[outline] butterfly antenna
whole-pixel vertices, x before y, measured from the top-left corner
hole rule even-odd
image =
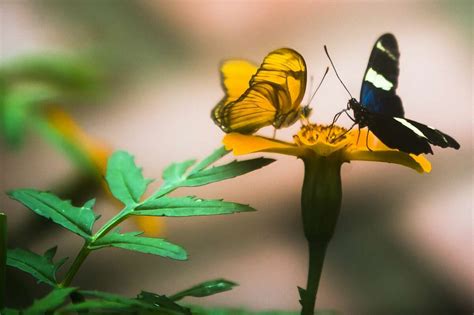
[[[327,56],[329,60],[336,75],[340,82],[343,86],[350,96],[352,99],[353,97],[346,86],[343,82],[338,74],[338,73],[330,56],[327,49],[326,45],[324,45],[324,49]]]
[[[314,80],[314,76],[312,74],[310,77],[310,86],[309,95],[312,95],[312,92]],[[311,98],[310,98],[307,104],[309,104],[311,100]]]
[[[315,96],[322,84],[329,70],[329,67],[327,67],[325,72],[321,80],[313,94],[311,96],[308,102],[308,106],[309,105]]]

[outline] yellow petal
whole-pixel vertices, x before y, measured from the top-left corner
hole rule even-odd
[[[233,150],[234,155],[241,155],[258,152],[269,152],[278,153],[296,156],[301,156],[303,149],[293,144],[285,142],[258,136],[247,135],[236,133],[229,133],[224,137],[223,142],[227,150]]]
[[[356,160],[367,161],[376,161],[381,162],[392,163],[402,165],[413,169],[420,173],[429,173],[431,170],[431,165],[429,161],[423,156],[417,156],[398,151],[399,150],[385,150],[371,151],[367,150],[359,150],[349,151],[345,152],[344,156],[346,161]]]
[[[372,150],[392,150],[389,148],[372,133],[367,136],[369,130],[365,128],[363,129],[353,129],[350,134],[354,140],[354,147],[360,150],[368,150],[367,146]]]

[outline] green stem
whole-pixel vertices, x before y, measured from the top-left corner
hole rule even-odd
[[[84,261],[87,257],[91,251],[88,247],[86,242],[81,249],[70,268],[69,269],[63,281],[61,282],[60,287],[68,287],[71,283],[74,277]]]
[[[4,213],[0,213],[0,310],[2,310],[5,306],[6,282],[5,283],[6,269],[6,262],[7,240],[7,217]]]
[[[308,243],[309,251],[309,267],[307,279],[307,284],[304,296],[301,314],[304,315],[313,315],[314,313],[317,294],[323,266],[327,245],[322,243]]]
[[[108,233],[108,232],[127,218],[130,212],[129,208],[125,208],[116,215],[103,226],[98,232],[94,234],[91,241],[87,242],[87,240],[76,257],[73,263],[67,272],[64,280],[60,283],[59,287],[66,287],[70,285],[73,279],[81,266],[92,250],[89,246],[94,243],[95,240],[103,236]]]
[[[301,315],[313,315],[315,310],[316,298],[322,271],[326,249],[334,233],[335,228],[339,215],[342,197],[342,191],[340,173],[340,169],[342,164],[342,160],[338,155],[326,156],[313,155],[304,157],[305,173],[301,199],[302,207],[302,216],[304,232],[306,238],[308,242],[309,254],[309,265],[306,289],[300,291],[302,308]]]

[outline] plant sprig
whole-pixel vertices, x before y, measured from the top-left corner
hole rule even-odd
[[[144,178],[142,169],[137,166],[132,155],[123,151],[115,152],[109,159],[105,178],[112,195],[123,203],[123,209],[93,233],[94,224],[101,217],[94,212],[95,199],[86,202],[82,207],[73,206],[70,201],[61,199],[53,194],[32,189],[20,189],[9,192],[10,197],[20,202],[37,214],[47,218],[84,239],[84,244],[78,253],[62,281],[56,281],[56,272],[65,263],[65,258],[54,263],[53,258],[56,252],[56,246],[41,255],[22,249],[13,249],[7,251],[7,264],[30,274],[39,281],[50,285],[55,289],[42,300],[36,301],[26,312],[50,311],[58,309],[58,305],[63,305],[66,298],[73,293],[83,296],[93,296],[94,300],[87,300],[65,307],[63,311],[78,311],[86,309],[108,309],[133,310],[138,308],[154,311],[157,306],[161,311],[167,310],[174,314],[187,314],[188,310],[178,305],[174,302],[186,296],[201,297],[229,290],[237,284],[223,279],[206,282],[172,295],[170,298],[152,293],[143,292],[135,299],[116,297],[107,293],[93,293],[72,288],[70,286],[81,265],[91,252],[106,247],[113,247],[131,250],[179,260],[187,260],[187,253],[183,248],[164,239],[141,236],[141,232],[121,233],[117,226],[131,216],[171,216],[176,217],[230,214],[240,212],[255,211],[251,206],[217,199],[207,200],[192,196],[180,197],[170,197],[166,195],[180,187],[194,187],[216,182],[242,175],[273,163],[273,159],[259,158],[242,161],[234,161],[223,165],[210,167],[217,161],[229,152],[222,147],[198,163],[194,159],[172,164],[163,171],[163,184],[148,197],[143,197],[152,180]]]

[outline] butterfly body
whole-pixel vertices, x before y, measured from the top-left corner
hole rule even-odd
[[[348,103],[347,108],[352,110],[354,114],[354,122],[361,128],[367,127],[372,132],[387,146],[408,153],[418,154],[425,153],[433,153],[430,144],[445,148],[450,147],[457,149],[461,147],[454,138],[430,126],[405,118],[401,99],[396,94],[396,89],[398,85],[399,65],[399,59],[400,55],[395,37],[391,34],[383,34],[376,42],[372,50],[363,80],[359,103],[355,98],[351,98]]]
[[[265,126],[272,126],[278,129],[292,125],[300,118],[303,110],[301,104],[305,92],[307,76],[305,61],[299,53],[289,48],[280,48],[269,53],[264,59],[263,63],[258,67],[246,61],[240,60],[231,60],[224,62],[221,68],[221,74],[222,82],[226,95],[214,108],[211,113],[211,117],[218,126],[225,132],[236,132],[250,134]]]

